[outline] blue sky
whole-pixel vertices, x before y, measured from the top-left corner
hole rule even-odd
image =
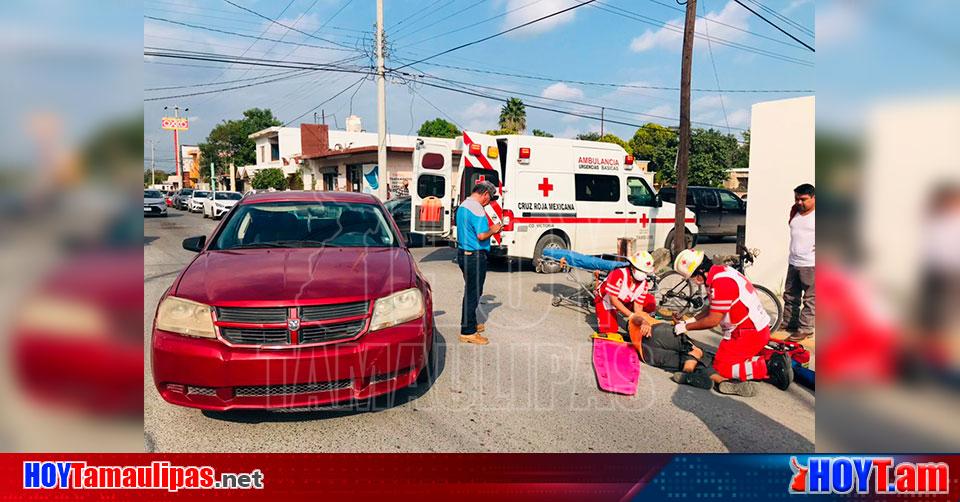
[[[673,0],[603,0],[523,29],[431,60],[435,63],[541,77],[537,80],[463,71],[421,63],[410,68],[441,78],[535,96],[518,98],[587,115],[599,115],[599,105],[627,111],[606,110],[606,118],[636,125],[651,121],[673,126],[679,114],[679,92],[668,90],[640,89],[631,86],[678,87],[681,37],[661,22],[682,26],[682,7]],[[149,19],[144,19],[144,46],[207,52],[290,61],[326,62],[361,55],[353,64],[367,64],[369,60],[351,48],[363,45],[376,20],[374,0],[296,0],[280,15],[289,0],[232,0],[238,4],[326,40],[320,40],[283,28],[220,0],[144,0],[144,15],[280,40],[332,48],[303,47],[212,32]],[[412,1],[385,0],[385,25],[392,52],[387,67],[396,67],[579,3],[575,0],[436,0]],[[157,139],[159,152],[170,152],[171,134],[158,128],[164,105],[190,107],[191,130],[181,136],[181,143],[196,144],[221,120],[235,118],[247,107],[270,107],[284,122],[295,118],[358,80],[357,74],[320,72],[296,78],[210,95],[144,102],[145,139]],[[717,89],[717,77],[723,89],[815,89],[815,68],[700,39],[694,55],[693,88]],[[414,133],[422,121],[443,115],[470,131],[495,128],[500,102],[429,87],[421,82],[391,81],[387,88],[389,132],[403,134]],[[699,0],[698,32],[719,40],[812,63],[816,57],[731,0]],[[243,79],[286,71],[281,68],[258,69],[207,62],[144,58],[144,88],[151,88]],[[737,93],[693,92],[693,125],[715,125],[736,133],[749,126],[750,105],[757,102],[803,95],[795,93]],[[340,126],[351,111],[362,118],[365,130],[376,130],[375,82],[367,81],[321,106]],[[528,109],[528,131],[537,128],[565,137],[599,129],[599,121]],[[813,0],[762,0],[763,4],[813,30],[814,24]],[[211,87],[145,91],[145,97],[169,96],[210,89]],[[628,139],[636,127],[607,123],[606,129]],[[777,20],[803,41],[813,44],[812,37]],[[553,79],[599,82],[617,85],[596,86],[557,81]],[[603,9],[626,9],[634,20]],[[501,95],[499,91],[475,87],[479,93]],[[313,121],[311,112],[296,123]],[[546,98],[580,102],[576,104],[551,101]]]

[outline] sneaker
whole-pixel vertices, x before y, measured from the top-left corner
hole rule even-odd
[[[478,334],[466,335],[461,334],[459,338],[461,343],[470,343],[480,345],[486,345],[490,342],[488,339]]]
[[[768,376],[767,381],[781,390],[786,390],[793,380],[793,370],[791,362],[785,354],[773,354],[767,362],[767,366]]]
[[[703,389],[709,389],[712,387],[713,383],[710,378],[704,371],[698,369],[691,373],[676,372],[671,376],[671,380],[679,384],[684,384]]]
[[[757,387],[755,382],[750,381],[730,380],[726,380],[716,384],[716,391],[722,394],[735,395],[746,397],[754,397],[757,393]]]

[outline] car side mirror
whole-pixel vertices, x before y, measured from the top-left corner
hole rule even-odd
[[[182,243],[182,247],[186,250],[195,252],[199,252],[203,249],[206,240],[206,236],[202,235],[200,236],[190,237],[183,240]]]

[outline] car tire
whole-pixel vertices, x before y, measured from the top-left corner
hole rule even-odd
[[[556,234],[544,234],[538,241],[535,247],[533,262],[535,271],[539,273],[557,273],[562,271],[560,266],[554,263],[549,264],[542,262],[543,250],[552,248],[559,249],[569,249],[565,240],[560,236]]]

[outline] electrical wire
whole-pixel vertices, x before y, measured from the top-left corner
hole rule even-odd
[[[712,43],[709,38],[709,26],[710,20],[704,18],[704,29],[707,36],[707,43],[710,59],[718,90],[721,88],[716,62],[713,54]],[[719,92],[719,98],[728,134],[730,133],[730,126],[722,92]],[[701,3],[701,6],[705,8],[705,3]]]
[[[364,76],[355,82],[346,87],[329,98],[291,120],[285,123],[284,126],[285,127],[298,120],[304,116],[316,110],[325,104],[331,101],[337,97],[341,95],[357,84],[361,84],[368,77]]]
[[[764,21],[792,39],[801,44],[812,52],[816,52],[814,47],[804,42],[775,23],[754,10],[739,0],[732,0],[742,7],[755,15]]]
[[[230,0],[222,0],[227,3],[252,14],[271,22],[272,23],[298,33],[300,33],[309,37],[349,49],[355,49],[346,45],[327,39],[312,34],[287,25],[271,18],[261,13],[235,3]]]
[[[421,59],[413,63],[408,63],[396,69],[401,69],[411,65],[420,63],[463,48],[478,44],[491,39],[514,31],[536,23],[593,3],[598,0],[587,0],[583,2],[524,23],[491,35],[442,51],[426,58]]]

